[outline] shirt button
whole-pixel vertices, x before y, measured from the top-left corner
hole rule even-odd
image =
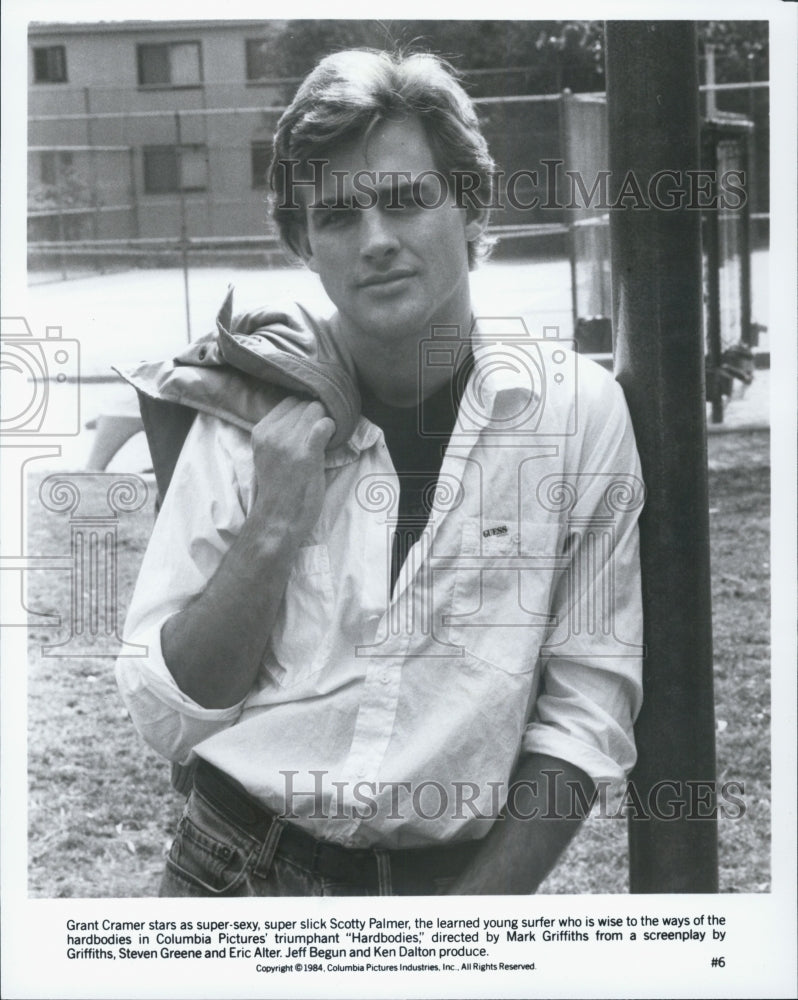
[[[390,681],[390,677],[388,673],[383,673],[383,674],[380,679],[382,684],[387,685]]]

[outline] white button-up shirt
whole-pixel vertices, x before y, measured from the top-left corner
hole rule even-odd
[[[621,780],[636,761],[632,726],[641,702],[642,625],[637,520],[644,496],[632,430],[620,387],[598,366],[545,341],[475,348],[476,364],[445,454],[428,525],[406,560],[392,594],[390,586],[391,539],[398,507],[398,481],[380,429],[361,416],[351,440],[326,456],[326,496],[318,524],[297,554],[256,683],[242,703],[220,710],[202,708],[178,689],[162,656],[161,625],[204,589],[248,515],[254,475],[249,434],[211,415],[199,414],[186,441],[143,562],[124,637],[147,648],[147,657],[121,657],[117,664],[118,683],[135,724],[147,742],[171,760],[184,761],[194,752],[234,777],[251,795],[319,837],[349,846],[409,847],[484,836],[507,795],[508,780],[520,753],[539,752],[571,762],[595,779]]]

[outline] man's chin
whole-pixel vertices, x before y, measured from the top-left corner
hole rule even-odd
[[[346,314],[351,323],[364,334],[377,341],[386,339],[394,341],[415,333],[425,336],[430,336],[431,310],[423,308],[421,304],[399,300],[371,305]]]

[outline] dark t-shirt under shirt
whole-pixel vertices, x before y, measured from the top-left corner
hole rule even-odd
[[[361,384],[362,414],[382,429],[387,447],[399,479],[400,491],[396,528],[393,539],[391,578],[392,590],[410,548],[420,536],[429,519],[430,505],[446,448],[455,423],[460,400],[461,378],[454,378],[418,405],[403,407],[389,405],[379,400],[365,385]]]

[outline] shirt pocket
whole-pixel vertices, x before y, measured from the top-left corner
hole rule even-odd
[[[276,681],[283,687],[291,687],[319,671],[324,665],[331,632],[335,602],[327,544],[304,546],[298,550],[290,573],[282,602],[276,618],[271,638],[271,654],[266,665]]]
[[[535,669],[540,647],[559,620],[557,609],[551,607],[554,579],[561,566],[558,525],[552,522],[504,521],[495,525],[485,523],[485,518],[475,518],[463,525],[463,541],[457,564],[450,612],[443,618],[449,629],[449,641],[462,647],[467,654],[511,674],[529,673]]]

